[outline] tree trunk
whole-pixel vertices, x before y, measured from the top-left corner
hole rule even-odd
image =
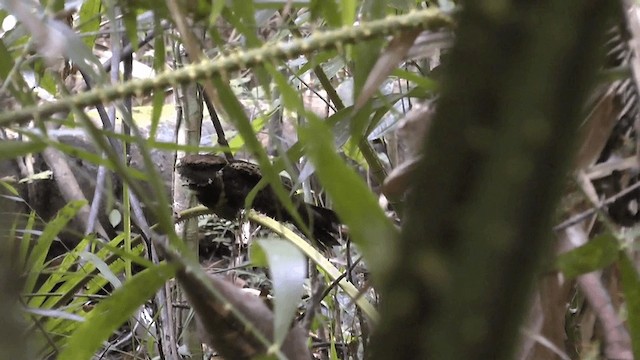
[[[376,359],[402,358],[411,359],[505,359],[512,358],[535,275],[554,238],[550,230],[551,221],[573,153],[582,107],[601,61],[605,29],[617,2],[601,0],[487,1],[465,1],[460,15],[456,43],[445,63],[445,78],[435,120],[424,148],[424,157],[413,179],[413,192],[408,196],[407,213],[393,268],[379,283],[382,299],[381,320],[374,342]]]

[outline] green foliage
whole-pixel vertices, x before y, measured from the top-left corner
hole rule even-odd
[[[34,288],[38,276],[45,268],[45,262],[47,253],[56,236],[60,233],[71,219],[76,215],[80,208],[87,203],[80,201],[71,202],[58,212],[57,217],[48,223],[32,250],[25,261],[30,271],[25,283],[25,289],[30,290]]]
[[[274,322],[274,343],[280,347],[288,332],[297,309],[299,301],[303,294],[303,285],[307,268],[305,260],[301,252],[288,242],[278,239],[265,239],[254,243],[253,250],[250,254],[253,261],[259,260],[260,266],[268,266],[273,284],[274,294],[275,298],[274,303],[274,313],[275,317]]]
[[[87,48],[93,49],[97,36],[100,24],[102,2],[99,0],[87,0],[82,2],[82,5],[78,12],[80,25],[78,26],[78,30],[86,34],[83,38],[83,41]]]
[[[46,146],[46,144],[38,141],[30,141],[26,142],[20,141],[4,141],[0,143],[0,161],[12,159],[19,156],[22,156],[33,153],[37,153],[43,150]]]
[[[252,212],[248,215],[251,220],[270,229],[284,239],[288,240],[300,250],[307,257],[316,264],[319,270],[328,277],[331,281],[336,282],[339,287],[347,294],[371,321],[375,322],[379,319],[379,314],[375,308],[365,297],[361,296],[354,284],[346,280],[341,272],[322,254],[315,248],[292,231],[274,220],[262,215],[256,214]]]
[[[332,137],[328,128],[318,119],[310,119],[309,126],[299,130],[302,141],[307,145],[307,154],[315,166],[317,175],[334,202],[335,208],[343,222],[349,226],[353,239],[362,249],[366,257],[371,264],[371,268],[374,273],[384,273],[389,260],[393,258],[392,249],[393,243],[397,238],[398,232],[379,206],[375,198],[366,185],[353,170],[349,168],[332,148]]]
[[[627,312],[627,321],[631,337],[632,347],[634,358],[640,358],[640,277],[636,266],[626,253],[621,252],[619,263],[624,294]]]
[[[59,355],[59,359],[88,359],[110,335],[114,331],[124,322],[132,316],[134,311],[142,305],[169,279],[175,274],[175,265],[164,263],[149,268],[133,277],[107,299],[103,300],[96,306],[68,340],[68,344]]]
[[[132,94],[139,95],[153,90],[150,118],[152,138],[159,130],[162,121],[165,86],[180,85],[212,78],[222,105],[219,111],[237,130],[240,135],[231,141],[231,148],[247,150],[261,164],[265,179],[264,185],[270,183],[289,209],[293,209],[288,193],[280,184],[279,172],[284,169],[290,170],[305,153],[305,147],[330,146],[329,129],[323,129],[322,143],[303,140],[294,144],[272,164],[257,135],[266,128],[273,113],[289,111],[298,114],[301,124],[308,115],[300,95],[306,86],[306,77],[311,71],[321,78],[320,83],[338,109],[326,120],[339,136],[337,152],[353,135],[354,143],[363,142],[367,134],[404,94],[390,97],[375,95],[367,108],[354,115],[352,107],[344,107],[335,87],[355,72],[362,85],[385,40],[383,36],[410,28],[423,28],[434,21],[449,26],[452,20],[437,11],[425,11],[418,18],[413,14],[385,20],[384,14],[393,10],[380,0],[367,7],[365,19],[381,19],[372,27],[366,21],[354,28],[347,28],[358,18],[361,5],[356,0],[313,5],[321,8],[317,24],[328,23],[337,31],[310,37],[306,25],[317,25],[303,12],[282,20],[285,25],[266,39],[255,28],[268,25],[265,18],[255,17],[257,12],[276,14],[273,10],[292,5],[307,5],[308,2],[234,2],[228,7],[222,2],[184,2],[184,13],[198,21],[209,20],[211,27],[207,33],[222,45],[226,34],[219,32],[217,19],[233,26],[253,53],[239,52],[235,55],[214,59],[212,63],[193,65],[183,70],[167,71],[153,79],[135,80],[116,87],[103,86],[104,77],[100,69],[88,69],[87,64],[99,65],[92,51],[103,19],[113,25],[116,10],[102,1],[84,1],[78,13],[77,34],[67,34],[70,41],[63,54],[90,75],[95,90],[82,94],[59,97],[57,101],[18,111],[27,116],[0,114],[2,126],[13,127],[31,141],[5,153],[8,158],[40,151],[46,146],[51,146],[77,159],[115,171],[143,201],[155,204],[150,208],[176,248],[181,246],[173,230],[159,178],[152,170],[149,149],[199,151],[196,147],[142,139],[135,123],[123,113],[123,121],[133,126],[133,135],[116,134],[96,126],[85,114],[83,107],[113,100],[119,101]],[[54,263],[43,260],[50,245],[63,226],[62,220],[55,219],[49,226],[44,239],[31,251],[23,245],[22,253],[31,261],[27,298],[28,308],[46,312],[32,312],[41,326],[31,330],[53,340],[39,349],[41,354],[49,353],[55,348],[65,349],[62,355],[89,356],[131,314],[133,307],[155,290],[150,287],[144,295],[134,296],[137,276],[123,279],[117,277],[124,271],[126,261],[138,262],[148,268],[153,266],[141,258],[142,246],[139,242],[129,251],[125,234],[119,235],[103,244],[88,236]],[[396,231],[377,206],[374,196],[337,154],[330,159],[338,163],[328,167],[320,160],[319,174],[345,179],[342,193],[332,182],[330,195],[336,203],[340,213],[355,230],[353,239],[376,259],[385,247],[374,245],[396,235]],[[153,10],[155,31],[163,34],[154,40],[153,68],[160,73],[166,69],[167,52],[164,41],[171,38],[160,25],[161,20],[176,21],[177,14],[169,14],[164,4],[141,0],[121,3],[125,32],[132,40],[144,27],[136,18],[146,10]],[[70,111],[65,117],[65,126],[84,129],[96,149],[89,151],[61,143],[44,132],[32,132],[27,128],[17,128],[34,115],[39,128],[56,111]],[[16,47],[26,44],[32,37],[16,30],[12,43],[4,36],[0,45],[5,54],[0,72],[4,78],[13,76],[9,90],[14,97],[22,97],[21,104],[33,104],[20,71],[30,67],[16,57]],[[269,109],[250,122],[238,95],[228,85],[228,76],[249,66],[253,66],[252,80],[256,79],[269,105]],[[325,256],[298,237],[298,245],[372,320],[378,318],[375,309]],[[281,340],[294,309],[299,303],[299,293],[282,295],[284,289],[300,289],[299,284],[274,276],[276,299],[277,342]],[[126,167],[106,138],[139,145],[148,173]],[[63,84],[57,73],[48,69],[46,59],[39,58],[34,61],[38,85],[53,93]],[[83,305],[107,285],[117,288],[116,295],[108,294],[87,317],[88,321],[79,324],[78,317],[85,317]],[[97,314],[126,293],[132,296],[109,323],[99,321]],[[380,222],[381,232],[363,232],[364,216]],[[354,203],[348,206],[341,198],[350,186],[355,186]],[[147,180],[157,197],[150,196],[137,184],[136,180]],[[362,162],[362,155],[355,151],[349,154],[367,168],[380,166]],[[286,266],[272,266],[271,272],[283,274]],[[357,42],[358,54],[343,45]],[[369,209],[360,215],[355,211],[361,205]],[[307,171],[299,181],[307,181],[312,172]],[[283,251],[269,251],[270,257],[282,255]],[[297,38],[286,44],[291,33]],[[289,60],[297,60],[300,65],[290,65]],[[269,39],[283,40],[279,46]],[[295,234],[285,233],[287,238],[294,239]],[[33,213],[29,225],[37,218]],[[374,110],[377,116],[368,118]],[[156,285],[165,280],[157,278]]]
[[[51,339],[57,347],[62,347],[68,341],[68,336],[77,331],[79,324],[77,319],[85,316],[86,312],[85,307],[89,301],[93,301],[109,294],[104,292],[109,283],[117,288],[120,281],[113,276],[124,271],[124,258],[134,258],[137,262],[150,266],[145,260],[140,258],[144,248],[139,244],[129,253],[124,253],[120,248],[124,240],[124,236],[117,236],[108,245],[93,253],[86,251],[96,239],[87,238],[82,241],[73,249],[63,256],[58,265],[47,264],[38,272],[36,267],[29,267],[29,279],[33,276],[41,283],[29,288],[28,282],[25,288],[26,303],[29,309],[37,309],[41,311],[58,311],[71,316],[62,316],[35,318],[39,323],[38,327],[33,329],[34,333]],[[40,353],[46,353],[52,350],[48,347],[40,349]],[[30,256],[35,256],[35,250]]]
[[[75,27],[61,32],[66,45],[61,54],[91,75],[93,90],[75,93],[83,85],[55,68],[41,52],[35,35],[26,27],[27,17],[0,38],[0,79],[16,110],[0,112],[0,127],[27,138],[27,142],[0,141],[0,161],[37,153],[49,146],[83,162],[102,166],[116,173],[146,205],[169,240],[169,263],[154,264],[147,258],[141,238],[130,239],[128,221],[125,232],[104,241],[88,235],[56,260],[46,255],[72,217],[76,215],[83,203],[71,202],[39,233],[34,229],[40,218],[31,211],[22,227],[11,231],[23,233],[18,252],[26,267],[24,298],[31,326],[29,334],[48,341],[38,343],[38,354],[44,356],[61,350],[60,358],[90,358],[111,335],[173,275],[177,263],[205,300],[225,302],[174,231],[167,193],[149,151],[220,152],[218,145],[206,148],[157,140],[167,119],[167,89],[209,81],[216,87],[212,97],[228,137],[231,152],[250,156],[260,164],[264,178],[254,192],[269,184],[289,211],[294,209],[288,191],[281,185],[280,172],[286,170],[308,200],[331,205],[349,229],[349,245],[337,250],[336,262],[281,224],[252,213],[247,217],[288,241],[265,241],[252,245],[252,260],[270,269],[275,301],[275,345],[281,344],[302,296],[302,253],[320,270],[326,286],[333,284],[337,289],[324,299],[313,328],[327,327],[330,359],[340,358],[339,345],[365,348],[369,339],[357,339],[365,333],[361,313],[374,324],[379,317],[371,296],[376,290],[363,291],[350,275],[357,272],[341,262],[361,252],[376,284],[387,279],[391,262],[421,260],[412,270],[446,279],[445,262],[454,270],[464,267],[452,258],[440,263],[435,250],[419,251],[421,245],[437,243],[441,234],[420,233],[427,238],[400,257],[399,231],[378,204],[378,194],[368,182],[380,185],[394,160],[389,151],[375,151],[370,139],[391,139],[405,103],[435,98],[441,86],[422,60],[400,59],[405,66],[374,74],[378,60],[384,57],[390,37],[400,38],[424,29],[454,28],[454,20],[434,6],[409,13],[418,3],[410,0],[250,1],[177,1],[188,20],[168,11],[164,2],[144,0],[119,1],[125,33],[132,40],[136,60],[152,66],[158,75],[153,78],[141,78],[113,86],[107,85],[96,55],[109,38],[99,33],[115,26],[116,10],[111,2],[85,0],[78,12]],[[482,216],[468,220],[466,207],[443,213],[451,201],[439,202],[440,195],[471,179],[479,158],[457,167],[455,154],[472,140],[498,154],[510,146],[536,142],[516,141],[522,130],[518,125],[487,141],[459,132],[474,116],[457,116],[449,123],[455,136],[440,136],[435,142],[443,147],[445,171],[421,177],[443,180],[435,195],[422,203],[435,208],[433,217],[421,213],[423,222],[468,221],[467,234],[481,228],[495,242],[477,248],[448,244],[452,249],[464,248],[465,255],[497,260],[506,231]],[[620,269],[635,355],[640,356],[638,273],[612,234],[604,234],[556,259],[556,268],[571,278],[617,263]],[[166,28],[165,22],[176,24],[178,20],[186,20],[195,27],[203,25],[202,54],[189,54],[181,61],[203,57],[206,61],[173,70],[171,50],[186,37]],[[85,107],[115,102],[123,122],[133,127],[131,136],[104,129],[87,116]],[[468,191],[483,203],[501,201],[499,208],[506,209],[513,205],[512,184],[489,191],[496,180],[493,171],[486,170],[486,184]],[[82,129],[95,149],[88,150],[60,142],[49,135],[50,125]],[[528,107],[528,88],[523,86],[503,96],[525,105],[505,108],[511,118],[524,118],[540,110],[537,103]],[[132,169],[121,157],[121,149],[112,147],[111,140],[138,145],[146,170]],[[492,266],[466,271],[451,288],[472,289],[487,287],[473,277]],[[397,283],[403,289],[390,295],[406,300],[415,292],[418,281],[407,270]],[[150,110],[135,117],[120,105],[129,96],[150,104]],[[305,97],[313,91],[326,103],[327,115],[321,120]],[[284,118],[295,134],[284,142],[273,128],[277,118]],[[139,48],[135,39],[153,29],[156,35],[152,43]],[[367,83],[376,76],[394,89],[384,92]],[[52,93],[56,100],[41,102],[33,87]],[[539,36],[536,50],[543,55],[549,36]],[[483,86],[490,86],[500,74],[486,72]],[[538,73],[516,78],[525,85],[536,80]],[[130,277],[130,263],[147,269]],[[356,106],[350,105],[363,93],[372,94]],[[101,300],[92,310],[86,310],[87,300]],[[250,327],[235,309],[230,311],[240,323]],[[50,25],[58,20],[45,14],[42,23]],[[493,170],[512,163],[495,160]],[[187,213],[186,218],[203,215],[202,209]],[[148,125],[150,136],[145,140],[140,129]],[[504,61],[499,48],[493,66]],[[464,300],[460,295],[447,303],[453,306]],[[457,105],[478,99],[468,94]],[[276,145],[265,150],[265,138]],[[450,11],[451,1],[438,1]],[[63,122],[53,119],[55,113],[62,114]],[[148,10],[154,20],[142,20]],[[32,73],[36,85],[26,83]],[[465,68],[455,75],[466,78]],[[55,7],[61,9],[65,1],[57,1]],[[465,311],[445,311],[452,316]],[[249,209],[254,197],[245,199]],[[491,50],[493,38],[484,45]],[[522,66],[511,71],[519,75]],[[424,305],[415,314],[426,312]],[[520,160],[521,153],[510,152]]]
[[[587,243],[566,253],[559,255],[556,260],[556,265],[557,269],[563,272],[570,279],[583,274],[605,268],[613,263],[618,259],[620,248],[618,241],[615,236],[609,233],[605,233],[592,239]]]

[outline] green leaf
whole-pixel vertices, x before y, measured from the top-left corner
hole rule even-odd
[[[438,88],[438,83],[432,79],[426,76],[412,72],[402,69],[394,69],[390,74],[401,79],[407,80],[413,83],[418,87],[420,87],[424,90],[430,92],[435,92]]]
[[[41,284],[37,290],[37,294],[45,294],[50,293],[57,287],[56,292],[63,294],[67,290],[75,275],[79,276],[84,274],[84,270],[80,269],[71,272],[71,268],[77,264],[77,253],[86,248],[89,243],[89,239],[84,239],[78,243],[74,251],[67,252],[55,271],[51,271],[45,281]],[[53,308],[52,304],[55,302],[55,297],[36,296],[28,300],[28,306],[35,308],[44,308],[46,309]]]
[[[336,28],[342,25],[341,12],[338,5],[337,0],[311,0],[309,7],[312,15],[312,19],[321,19],[325,21],[328,26]]]
[[[611,233],[607,233],[598,236],[581,246],[558,256],[556,260],[556,268],[564,273],[570,279],[580,275],[604,268],[615,262],[618,258],[619,245],[617,240]]]
[[[28,265],[28,260],[27,256],[31,247],[32,238],[32,234],[36,218],[36,214],[35,211],[30,211],[28,219],[23,229],[24,232],[22,237],[22,241],[20,241],[20,248],[19,255],[20,263],[24,266]]]
[[[158,126],[160,121],[164,103],[165,94],[160,91],[155,91],[152,96],[152,104],[151,125],[149,135],[149,139],[155,139]],[[165,53],[166,51],[164,41],[165,40],[163,35],[157,35],[154,40],[154,55],[153,68],[157,74],[165,71]],[[154,31],[158,34],[164,34],[160,21],[154,16]]]
[[[85,251],[83,251],[78,254],[86,263],[90,263],[97,269],[98,269],[102,276],[111,283],[114,288],[118,288],[122,286],[122,284],[120,280],[104,261],[95,254]]]
[[[640,277],[633,262],[629,258],[626,253],[621,253],[619,263],[623,288],[628,316],[627,323],[629,328],[632,344],[632,349],[635,359],[640,359]]]
[[[134,51],[138,51],[138,42],[135,40],[139,37],[137,35],[138,27],[137,18],[133,12],[124,11],[126,12],[123,15],[123,22],[125,29],[127,35],[129,39],[133,39],[131,44]]]
[[[250,152],[257,160],[261,170],[263,178],[256,188],[250,192],[245,201],[245,205],[250,205],[254,198],[260,185],[265,185],[269,183],[276,194],[279,200],[288,212],[291,213],[295,221],[304,229],[304,225],[298,213],[294,209],[293,203],[288,193],[285,189],[280,178],[279,174],[269,160],[265,150],[258,140],[251,124],[241,104],[233,93],[228,84],[218,77],[214,77],[212,81],[214,85],[218,90],[220,99],[229,118],[235,126]]]
[[[257,27],[255,18],[256,12],[252,1],[233,1],[231,5],[233,12],[223,9],[223,14],[226,20],[234,26],[239,32],[243,34],[246,40],[246,45],[250,48],[256,48],[262,46],[263,42],[257,35],[255,30]],[[269,98],[271,95],[271,91],[270,86],[271,80],[266,70],[262,67],[254,67],[253,70],[255,76]]]
[[[220,16],[225,6],[225,2],[221,1],[213,1],[211,5],[211,9],[209,15],[209,23],[211,26],[215,24],[217,20]]]
[[[269,72],[277,86],[280,92],[283,103],[285,109],[294,110],[299,108],[303,106],[299,91],[298,91],[292,86],[287,78],[280,73],[270,64],[266,64],[265,67]]]
[[[50,275],[37,292],[46,293],[56,287],[57,296],[51,296],[47,298],[37,297],[30,300],[29,307],[55,308],[69,300],[78,289],[85,287],[84,293],[91,295],[97,293],[107,282],[106,278],[93,275],[96,269],[93,263],[83,263],[75,271],[71,271],[71,266],[76,265],[80,253],[84,252],[92,238],[86,238],[77,245],[74,250],[65,255],[62,262],[54,273]],[[108,263],[111,273],[121,273],[123,266],[123,259],[128,259],[145,267],[152,267],[150,262],[139,256],[145,250],[141,240],[131,252],[127,252],[122,249],[122,243],[126,237],[121,233],[107,244],[100,244],[101,248],[96,255]]]
[[[275,109],[266,113],[255,118],[251,123],[254,133],[258,133],[264,129],[268,122],[271,115],[274,113]],[[229,147],[232,151],[236,151],[244,146],[244,141],[242,136],[234,136],[228,141]]]
[[[54,77],[52,72],[49,72],[45,71],[43,75],[39,80],[39,85],[50,93],[54,94],[58,93],[57,82],[55,81],[57,81]]]
[[[342,26],[352,26],[356,20],[357,10],[359,5],[357,1],[353,0],[340,0],[340,12],[342,19]]]
[[[77,213],[82,207],[86,205],[86,201],[81,200],[79,201],[73,201],[69,203],[59,211],[54,219],[48,223],[38,240],[34,248],[29,257],[29,264],[30,272],[25,283],[25,290],[29,291],[33,289],[40,271],[44,270],[44,265],[47,253],[52,242],[56,237],[64,228],[67,224]]]
[[[361,248],[373,271],[384,271],[386,263],[389,258],[390,244],[398,236],[398,232],[378,204],[376,198],[365,183],[354,170],[347,166],[333,147],[333,140],[329,128],[319,119],[309,116],[309,125],[299,130],[301,140],[307,147],[307,153],[316,168],[316,172],[322,184],[333,201],[334,207],[342,221],[349,227],[352,238]]]
[[[78,12],[79,20],[80,25],[76,28],[83,33],[83,41],[88,49],[93,49],[100,25],[101,15],[100,17],[100,12],[102,1],[100,0],[84,0]]]
[[[336,281],[344,291],[372,322],[377,322],[379,316],[373,305],[363,296],[353,284],[343,277],[341,272],[322,254],[319,251],[288,228],[280,223],[266,216],[258,214],[251,210],[248,217],[251,221],[270,229],[284,239],[287,239],[307,257],[318,266],[319,269],[332,281]]]
[[[377,38],[366,42],[358,43],[353,46],[352,59],[353,63],[352,68],[354,76],[354,89],[353,99],[359,99],[365,84],[370,75],[373,68],[380,56],[382,47],[386,40],[383,38]],[[351,124],[351,136],[355,139],[354,144],[358,144],[364,135],[364,131],[369,125],[369,116],[371,112],[371,104],[368,102],[355,113]],[[384,16],[386,5],[386,1],[376,0],[366,2],[362,7],[363,17],[366,20],[378,19]]]
[[[46,147],[45,143],[38,141],[0,141],[0,161],[11,159],[29,154],[38,153],[42,151]]]
[[[0,39],[0,80],[7,80],[9,75],[11,75],[11,81],[3,81],[10,93],[23,105],[31,105],[35,103],[34,99],[32,97],[32,92],[23,77],[20,71],[15,71],[14,67],[15,65],[13,58],[6,46],[4,41],[7,37],[5,33],[4,39]]]
[[[69,338],[67,346],[63,349],[58,358],[62,360],[69,359],[89,359],[117,328],[130,317],[135,310],[144,303],[169,279],[175,274],[175,265],[164,263],[138,273],[108,298],[100,302],[91,312],[86,319]]]
[[[303,286],[306,275],[307,262],[301,252],[289,242],[281,239],[266,239],[255,242],[259,245],[254,247],[254,251],[261,250],[263,257],[266,256],[273,283],[274,295],[275,295],[274,304],[274,343],[280,346],[285,338],[296,313],[296,310],[304,290]]]

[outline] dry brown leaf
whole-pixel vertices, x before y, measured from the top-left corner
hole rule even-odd
[[[430,103],[422,103],[414,106],[398,124],[397,134],[399,142],[403,144],[402,152],[398,158],[403,162],[391,171],[388,177],[384,180],[382,191],[388,199],[398,199],[405,193],[409,186],[410,180],[420,158],[420,152],[424,144],[424,140],[427,135],[434,113],[434,105]]]
[[[227,359],[251,359],[261,354],[265,354],[267,350],[247,329],[244,324],[234,317],[228,306],[232,306],[239,311],[252,326],[268,340],[272,342],[274,338],[274,314],[259,298],[246,292],[220,277],[212,276],[210,280],[213,285],[227,302],[222,302],[218,299],[210,297],[204,289],[198,277],[191,272],[182,270],[177,273],[177,278],[184,290],[190,303],[195,311],[202,340],[215,349]],[[282,353],[292,360],[308,360],[312,358],[306,343],[306,337],[304,330],[296,323],[291,328],[281,347]]]
[[[584,170],[596,162],[607,142],[618,118],[617,113],[617,107],[615,103],[615,94],[612,87],[611,90],[601,97],[595,105],[587,117],[585,123],[580,130],[580,134],[581,144],[575,160],[575,171]]]
[[[411,48],[416,38],[422,32],[419,30],[408,32],[404,32],[396,36],[392,39],[387,47],[380,56],[378,60],[372,69],[355,104],[353,112],[356,112],[363,107],[378,89],[383,82],[405,57]]]

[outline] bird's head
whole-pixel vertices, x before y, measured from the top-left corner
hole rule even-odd
[[[209,184],[215,177],[217,172],[224,168],[229,162],[223,157],[212,154],[191,154],[181,158],[176,168],[181,177],[186,180],[190,187],[193,185],[198,186]]]

